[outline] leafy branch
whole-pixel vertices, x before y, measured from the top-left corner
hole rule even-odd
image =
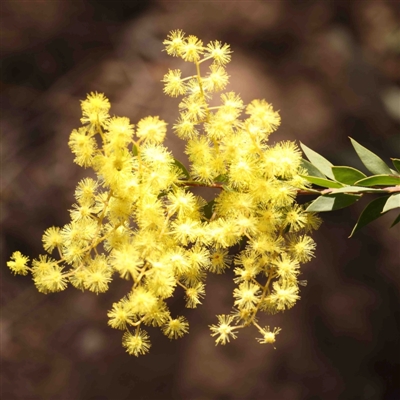
[[[307,191],[303,189],[300,194],[320,194],[317,198],[308,204],[306,211],[311,212],[327,212],[347,207],[355,203],[365,194],[376,194],[381,196],[371,201],[362,212],[349,237],[353,235],[363,227],[392,209],[400,208],[400,159],[392,158],[391,160],[395,169],[391,169],[381,158],[351,138],[349,138],[359,158],[366,168],[372,175],[368,176],[353,167],[343,166],[335,166],[325,158],[305,145],[301,143],[301,147],[309,161],[302,159],[302,166],[308,174],[300,175],[309,182],[324,189]],[[391,228],[400,221],[400,213],[393,222]]]

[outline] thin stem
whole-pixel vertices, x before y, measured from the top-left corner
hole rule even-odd
[[[297,190],[297,196],[316,195],[321,196],[319,195],[336,194],[335,189],[301,189]],[[196,181],[180,181],[178,185],[182,186],[203,187],[224,189],[224,185],[220,183],[214,183],[208,184]],[[393,193],[400,192],[400,185],[395,186],[383,188],[375,187],[371,187],[371,189],[380,189],[380,193]],[[374,190],[368,191],[363,190],[365,187],[360,187],[361,192],[356,192],[352,190],[347,193],[351,194],[357,194],[362,195],[365,193],[373,193],[378,194]],[[347,192],[339,192],[341,193],[345,193]]]
[[[186,291],[188,290],[188,288],[180,282],[177,280],[176,283],[180,286]]]
[[[350,192],[340,192],[338,193],[359,194],[370,193],[374,194],[387,193],[393,193],[400,192],[400,185],[395,185],[397,186],[394,186],[382,188],[378,186],[373,186],[367,189],[372,189],[370,190],[364,190],[367,188],[360,186],[360,192],[351,190],[348,191]],[[328,189],[314,190],[314,192],[318,192],[322,195],[333,194],[337,193],[335,188],[326,188]],[[374,191],[378,188],[379,192]],[[307,194],[313,194],[311,193],[304,193]],[[352,189],[354,188],[353,186]]]
[[[213,58],[212,56],[209,56],[202,59],[203,60],[198,61],[199,64],[204,62]]]
[[[206,122],[209,122],[209,116],[210,112],[209,111],[208,106],[204,92],[201,78],[200,67],[200,63],[196,61],[195,64],[196,66],[197,78],[200,90],[201,95],[205,104],[206,104]]]
[[[223,185],[218,183],[206,184],[201,182],[193,181],[180,181],[180,186],[186,186],[199,187],[203,187],[216,188],[223,189]]]

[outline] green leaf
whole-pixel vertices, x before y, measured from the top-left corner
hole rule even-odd
[[[311,203],[311,205],[307,207],[306,211],[311,212],[324,212],[331,211],[347,207],[355,203],[361,196],[355,195],[344,194],[340,193],[341,194],[335,194],[323,195],[319,197]]]
[[[342,166],[333,166],[332,171],[334,175],[336,181],[340,182],[347,185],[352,185],[357,181],[362,179],[366,177],[366,175],[360,171],[352,167]]]
[[[228,176],[226,174],[222,174],[218,176],[214,179],[214,182],[227,182],[228,180]]]
[[[213,213],[213,208],[215,203],[215,199],[214,199],[210,201],[203,207],[203,213],[205,217],[209,220],[212,217]]]
[[[311,176],[323,178],[325,178],[325,175],[321,173],[321,171],[308,161],[302,158],[300,166],[307,171],[308,175]]]
[[[331,168],[333,164],[329,162],[329,161],[319,154],[300,142],[300,145],[303,151],[306,155],[307,157],[314,166],[326,176],[332,179],[335,179]]]
[[[174,158],[174,163],[177,168],[178,166],[178,168],[187,179],[190,180],[191,178],[189,173],[185,166],[179,161],[178,160]]]
[[[396,224],[400,222],[400,213],[393,222],[391,226],[389,227],[391,228],[395,226]]]
[[[337,182],[322,178],[311,176],[303,175],[299,175],[302,177],[307,180],[307,181],[319,186],[329,188],[339,188],[343,187],[343,185]]]
[[[384,196],[374,200],[369,203],[363,211],[360,216],[349,237],[351,237],[362,228],[374,220],[378,218],[383,215],[382,211],[389,196]]]
[[[134,156],[137,156],[138,154],[138,150],[136,145],[134,144],[133,143],[132,152]]]
[[[382,213],[383,213],[392,209],[400,207],[400,193],[396,193],[396,194],[391,195],[388,199],[382,211]]]
[[[231,187],[225,184],[223,185],[222,186],[222,187],[225,191],[230,192],[234,192],[235,190]]]
[[[391,158],[393,164],[396,170],[400,173],[400,159],[395,158]]]
[[[157,199],[161,199],[163,197],[168,195],[172,190],[163,190],[157,195]]]
[[[350,138],[352,144],[360,159],[365,166],[369,171],[375,175],[384,174],[391,174],[391,170],[383,160],[378,156],[369,150],[358,143],[354,139]]]
[[[356,182],[355,181],[355,185],[364,186],[383,186],[400,185],[400,176],[388,175],[375,175],[360,180]]]
[[[366,187],[354,186],[347,186],[339,189],[333,189],[332,188],[331,193],[360,193],[364,192],[377,193],[387,193],[387,191],[382,189],[378,189]]]

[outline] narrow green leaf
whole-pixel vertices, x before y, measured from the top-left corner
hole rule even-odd
[[[215,204],[215,200],[214,199],[209,202],[203,207],[203,213],[205,217],[209,220],[212,217],[214,204]]]
[[[172,190],[163,190],[157,195],[157,199],[161,199],[163,197],[168,195],[171,191]]]
[[[307,171],[308,175],[311,176],[323,178],[325,178],[325,176],[321,171],[308,161],[302,158],[300,166]]]
[[[400,213],[393,222],[391,226],[389,227],[391,228],[395,226],[396,224],[400,222]]]
[[[309,148],[305,145],[300,142],[300,145],[303,151],[312,164],[326,176],[332,179],[335,179],[331,168],[334,165],[331,163],[326,159],[318,153]]]
[[[343,185],[337,182],[322,178],[311,176],[303,175],[299,175],[302,177],[307,180],[307,181],[319,186],[329,188],[339,188],[343,187]]]
[[[137,156],[138,154],[138,150],[136,145],[134,143],[132,147],[132,152],[134,156]]]
[[[231,187],[225,184],[221,186],[223,187],[223,189],[228,192],[234,192],[234,189]]]
[[[400,185],[400,176],[388,175],[375,175],[360,180],[356,182],[355,181],[355,185],[364,186],[383,186]]]
[[[389,196],[384,196],[374,200],[369,203],[363,211],[360,216],[349,237],[351,237],[362,228],[374,220],[378,218],[383,215],[382,211]]]
[[[400,173],[400,159],[395,158],[391,158],[393,164],[396,170]]]
[[[371,188],[367,187],[353,186],[345,186],[345,187],[337,189],[332,189],[331,193],[361,193],[365,192],[376,193],[387,193],[387,191],[380,189]]]
[[[382,213],[383,213],[392,209],[400,207],[400,193],[396,193],[396,194],[391,195],[388,199],[382,211]]]
[[[366,175],[360,171],[352,167],[342,166],[333,166],[332,171],[334,175],[336,181],[340,182],[347,185],[352,185],[357,181],[367,177],[366,176]]]
[[[228,176],[224,174],[217,176],[214,180],[214,182],[227,182],[228,180]]]
[[[319,197],[314,201],[307,207],[306,211],[311,212],[324,212],[331,211],[347,207],[355,203],[361,196],[356,195],[344,194],[340,193],[340,194],[323,195]]]
[[[174,163],[177,168],[178,166],[178,168],[187,179],[190,180],[191,178],[189,173],[185,166],[179,161],[178,160],[174,158]]]
[[[354,139],[350,138],[352,144],[360,159],[365,166],[369,171],[375,175],[384,174],[391,174],[391,170],[383,160],[378,156],[354,140]]]

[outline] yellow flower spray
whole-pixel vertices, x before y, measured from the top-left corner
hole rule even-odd
[[[83,126],[72,132],[69,143],[77,164],[94,170],[97,178],[85,178],[79,182],[75,194],[76,202],[70,211],[71,222],[61,228],[51,227],[43,234],[43,247],[50,255],[41,255],[29,265],[29,259],[17,251],[7,264],[14,273],[25,275],[30,271],[37,289],[44,293],[64,290],[68,284],[97,293],[106,292],[115,275],[132,282],[131,291],[112,307],[108,314],[110,327],[124,331],[122,342],[128,353],[137,356],[148,352],[151,344],[145,327],[158,327],[170,339],[180,338],[190,329],[184,316],[172,316],[166,302],[176,290],[185,292],[186,308],[197,308],[206,294],[205,280],[208,272],[219,274],[232,267],[237,287],[233,291],[234,307],[230,315],[218,315],[218,323],[209,327],[217,344],[224,344],[235,338],[239,329],[252,325],[260,332],[259,343],[274,343],[280,328],[259,325],[260,312],[271,314],[291,308],[299,298],[300,265],[310,260],[316,245],[308,234],[320,224],[315,214],[305,212],[295,201],[296,192],[310,186],[300,175],[306,172],[300,167],[301,154],[295,143],[288,141],[269,146],[268,137],[280,125],[280,115],[264,100],[254,100],[246,107],[238,94],[231,92],[221,93],[219,106],[209,107],[212,95],[225,89],[229,78],[224,67],[231,59],[230,46],[215,40],[206,45],[196,37],[177,30],[170,33],[164,42],[166,53],[194,64],[195,75],[182,78],[181,70],[169,70],[163,79],[165,93],[171,97],[184,96],[179,105],[180,115],[173,127],[176,134],[187,142],[186,151],[190,161],[190,172],[177,160],[163,144],[168,125],[156,116],[150,116],[139,121],[135,128],[126,117],[109,117],[110,103],[103,94],[91,93],[81,104]],[[191,188],[196,186],[220,188],[219,194],[210,203],[192,193]],[[230,248],[240,243],[241,249],[235,256],[229,253]],[[208,63],[208,73],[202,76],[201,69]],[[52,257],[53,252],[58,253],[58,260]]]

